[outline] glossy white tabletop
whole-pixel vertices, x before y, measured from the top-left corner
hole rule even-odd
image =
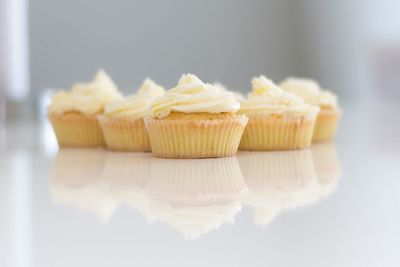
[[[239,152],[236,157],[198,160],[170,160],[153,158],[150,153],[121,153],[95,149],[58,149],[50,127],[46,122],[8,123],[0,132],[0,266],[10,267],[117,266],[400,266],[400,167],[398,127],[377,116],[375,124],[370,123],[355,110],[345,114],[335,143],[315,145],[309,150],[286,152]]]

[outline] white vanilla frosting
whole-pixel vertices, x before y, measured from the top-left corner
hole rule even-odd
[[[225,85],[220,82],[215,82],[214,81],[213,86],[220,90],[225,91],[229,91]]]
[[[333,107],[337,107],[337,97],[331,92],[327,90],[322,90],[319,84],[315,80],[302,78],[287,78],[285,81],[281,82],[280,86],[284,91],[292,93],[300,97],[307,103],[313,105],[326,106]]]
[[[236,91],[231,92],[233,93],[236,100],[240,102],[244,101],[245,100],[246,100],[245,96],[241,93]]]
[[[262,75],[258,76],[260,77],[254,77],[251,82],[252,86],[252,92],[248,94],[249,99],[250,98],[257,97],[263,97],[267,96],[270,97],[277,96],[282,94],[282,89],[280,88],[269,79]]]
[[[164,88],[158,85],[150,79],[146,79],[141,86],[137,94],[126,97],[112,102],[106,105],[104,113],[109,116],[122,117],[137,118],[141,118],[145,116],[147,112],[150,103],[156,98],[162,96],[165,92]]]
[[[241,102],[240,113],[251,114],[274,114],[297,113],[308,113],[316,114],[319,109],[317,107],[306,104],[300,97],[298,97],[293,94],[285,92],[278,86],[264,76],[260,76],[252,79],[252,92],[248,94],[248,99]]]
[[[212,85],[203,83],[199,78],[191,74],[186,74],[181,77],[177,86],[167,91],[167,93],[162,97],[155,100],[150,107],[150,116],[157,118],[163,118],[168,116],[171,112],[194,113],[198,113],[202,112],[209,113],[221,113],[225,112],[230,113],[234,113],[238,111],[240,107],[240,103],[235,98],[233,94]]]
[[[313,105],[318,105],[322,107],[337,107],[338,105],[337,96],[335,95],[331,92],[327,90],[321,90],[319,94],[317,95],[312,96],[305,100],[305,102],[306,102]]]
[[[139,95],[143,95],[154,97],[159,97],[165,94],[165,88],[157,84],[152,80],[149,78],[148,78],[143,81],[143,82],[137,93]]]
[[[104,105],[112,101],[121,97],[117,87],[109,76],[102,70],[97,72],[97,73],[93,81],[89,83],[80,83],[73,86],[71,90],[67,91],[61,91],[53,95],[52,101],[48,109],[49,113],[59,113],[61,114],[66,112],[75,111],[87,114],[94,114],[103,113]]]
[[[245,96],[241,93],[236,91],[229,91],[224,84],[223,84],[219,82],[214,82],[213,85],[221,90],[229,92],[232,92],[235,99],[240,102],[244,100],[245,100]]]

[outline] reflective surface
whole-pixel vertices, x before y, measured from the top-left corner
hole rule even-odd
[[[28,122],[8,124],[0,129],[0,266],[206,266],[397,266],[400,262],[400,240],[399,162],[397,136],[390,134],[385,138],[380,138],[384,133],[376,133],[354,113],[343,120],[337,143],[316,145],[308,150],[285,152],[239,152],[236,157],[200,160],[170,160],[153,158],[149,153],[119,153],[96,149],[58,149],[47,122]]]
[[[92,214],[104,223],[108,223],[120,207],[125,206],[141,214],[146,222],[151,223],[155,221],[163,222],[175,229],[188,239],[195,239],[212,230],[217,229],[225,223],[235,223],[235,218],[245,205],[252,210],[255,224],[265,226],[273,220],[278,214],[291,208],[310,205],[333,193],[336,188],[340,174],[340,167],[333,144],[317,145],[310,150],[287,152],[242,152],[235,157],[212,159],[175,160],[154,158],[148,153],[122,153],[91,149],[60,149],[55,157],[49,176],[49,192],[54,201],[61,206],[69,206],[85,213]]]

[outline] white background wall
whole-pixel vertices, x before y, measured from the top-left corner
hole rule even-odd
[[[147,1],[143,0],[131,1],[68,1],[34,0],[31,3],[31,21],[32,85],[35,90],[48,87],[68,87],[75,81],[90,79],[97,68],[104,67],[115,79],[125,92],[132,92],[145,77],[149,76],[168,87],[174,85],[181,74],[187,72],[193,72],[206,81],[219,80],[234,88],[244,90],[250,87],[249,80],[254,75],[264,73],[276,79],[282,79],[286,75],[294,71],[291,28],[288,1],[277,0],[271,1],[246,1],[236,0],[206,1]]]
[[[350,102],[366,96],[376,97],[382,91],[400,92],[396,69],[400,67],[400,18],[397,14],[400,2],[393,0],[370,0],[330,1],[308,0],[297,1],[287,0],[249,0],[191,1],[175,0],[163,1],[147,0],[125,1],[121,0],[109,1],[98,0],[72,1],[30,0],[29,5],[29,40],[31,79],[31,101],[35,101],[41,90],[48,88],[67,88],[77,81],[89,80],[100,66],[106,69],[125,93],[132,93],[145,77],[150,77],[167,87],[173,86],[182,73],[193,72],[206,81],[219,80],[231,88],[245,92],[250,88],[249,81],[253,75],[264,74],[278,81],[289,75],[306,76],[318,79],[323,86],[339,93],[342,102]],[[12,0],[0,0],[4,3]]]

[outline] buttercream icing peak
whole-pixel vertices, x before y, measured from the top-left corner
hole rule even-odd
[[[165,89],[161,86],[157,84],[152,80],[150,78],[146,78],[139,89],[137,94],[140,95],[147,95],[154,96],[156,97],[161,96],[165,93]]]
[[[109,76],[102,70],[99,70],[92,81],[87,83],[79,83],[75,85],[68,91],[61,91],[55,94],[49,107],[49,112],[60,113],[71,111],[81,112],[85,114],[94,114],[103,113],[104,105],[112,101],[121,97],[117,87]]]
[[[272,81],[263,76],[260,76],[252,79],[252,92],[248,94],[248,99],[241,101],[240,113],[250,114],[251,113],[266,113],[271,114],[294,113],[306,113],[310,112],[314,114],[318,111],[318,108],[304,103],[304,101],[299,97],[293,94],[284,91]]]
[[[258,76],[260,77],[254,77],[251,82],[252,86],[252,91],[249,95],[249,97],[259,96],[274,95],[282,93],[282,89],[280,88],[271,80],[262,75]]]
[[[204,84],[197,76],[189,73],[187,74],[182,75],[178,82],[178,85],[191,84],[195,83],[196,84]]]
[[[107,104],[104,113],[109,116],[129,118],[132,119],[136,119],[144,117],[147,113],[148,108],[150,103],[156,98],[161,96],[165,94],[165,89],[161,86],[157,84],[153,81],[150,78],[145,79],[137,93],[138,94],[131,95],[122,99],[117,100]]]
[[[336,96],[332,93],[326,90],[322,90],[320,86],[317,81],[311,79],[303,78],[295,78],[291,77],[283,81],[280,85],[283,90],[294,94],[300,97],[307,103],[314,105],[324,106],[328,106],[337,107],[337,100]]]
[[[167,91],[167,93],[161,98],[157,99],[152,103],[150,111],[153,117],[162,118],[168,116],[171,112],[196,113],[200,112],[211,113],[220,113],[225,112],[234,113],[239,109],[240,105],[238,101],[234,98],[233,93],[222,90],[213,85],[204,83],[196,76],[192,74],[185,74],[180,79],[177,86]]]

